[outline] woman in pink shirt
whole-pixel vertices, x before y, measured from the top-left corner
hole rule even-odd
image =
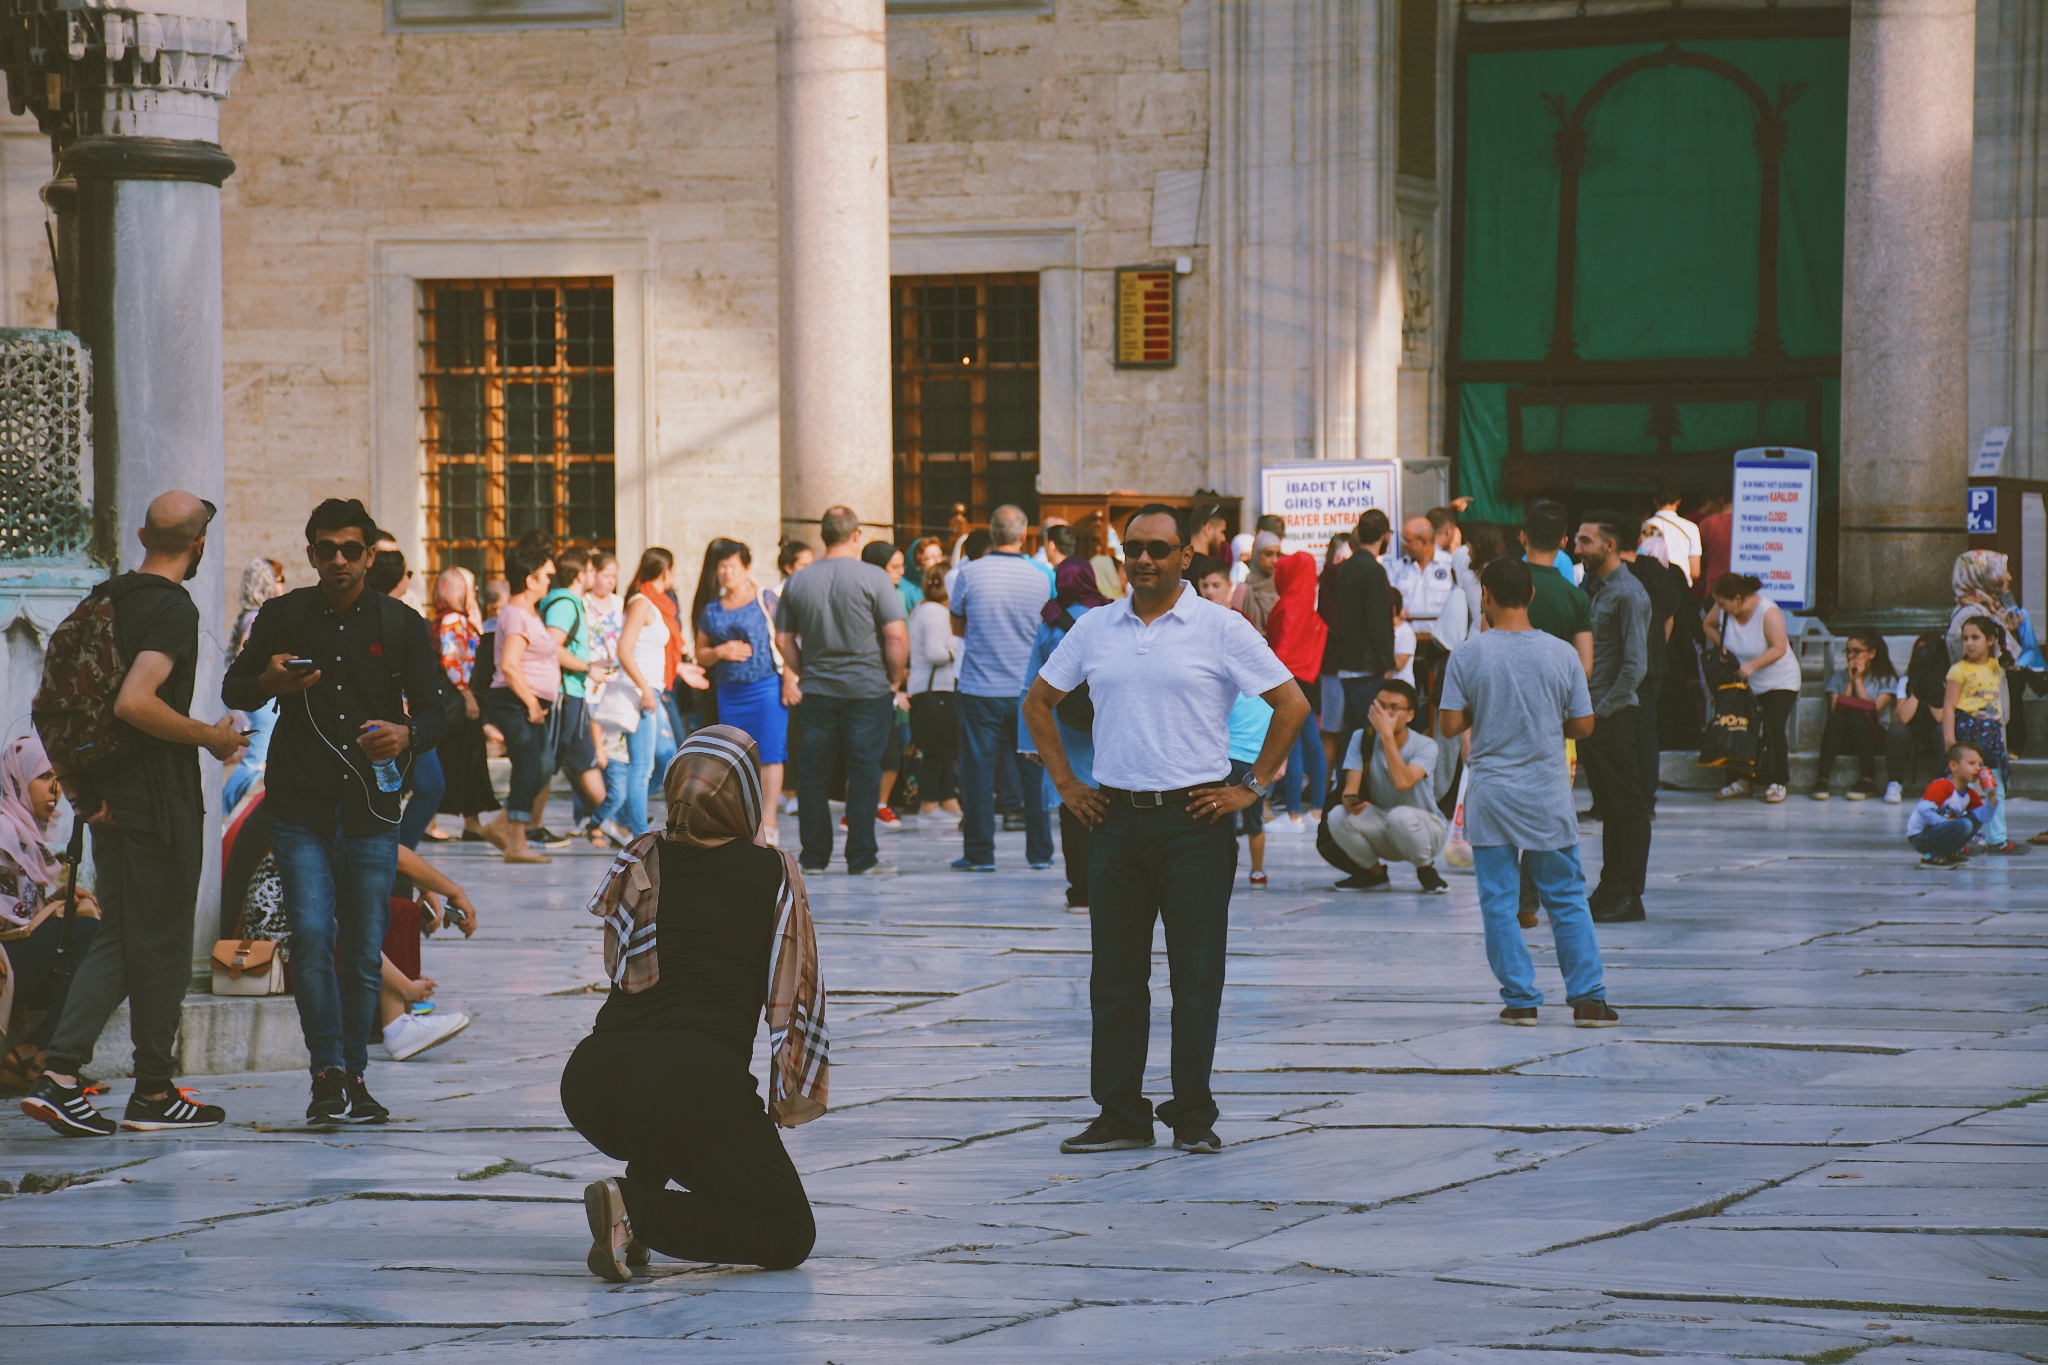
[[[495,829],[502,835],[507,863],[549,863],[551,858],[528,848],[525,816],[548,781],[554,749],[553,712],[560,690],[560,666],[556,645],[534,609],[548,589],[553,575],[552,558],[531,547],[519,544],[507,553],[507,579],[516,588],[495,617],[494,669],[486,714],[502,733],[512,771],[507,812]]]

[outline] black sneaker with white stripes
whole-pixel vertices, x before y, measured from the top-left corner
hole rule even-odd
[[[131,1094],[120,1127],[133,1131],[158,1131],[216,1126],[224,1122],[225,1114],[220,1106],[195,1104],[174,1087],[163,1098],[146,1099],[137,1094]]]
[[[341,1125],[349,1121],[349,1099],[346,1075],[338,1067],[317,1071],[312,1077],[312,1094],[306,1113],[306,1122],[309,1127],[322,1128]]]
[[[61,1135],[74,1137],[111,1136],[117,1132],[117,1124],[100,1113],[87,1097],[83,1086],[62,1087],[45,1074],[37,1080],[28,1095],[20,1101],[21,1111],[26,1115],[44,1122]]]
[[[363,1076],[355,1075],[347,1078],[346,1087],[348,1106],[346,1121],[352,1125],[369,1124],[382,1124],[389,1121],[390,1115],[388,1108],[375,1099],[368,1090]]]

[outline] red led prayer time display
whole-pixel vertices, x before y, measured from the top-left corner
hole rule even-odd
[[[1119,267],[1115,273],[1117,293],[1115,363],[1118,368],[1168,368],[1177,362],[1176,276],[1171,266],[1153,267]]]

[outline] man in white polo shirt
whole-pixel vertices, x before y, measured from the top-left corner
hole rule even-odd
[[[1210,1079],[1224,976],[1228,907],[1238,859],[1234,815],[1260,797],[1279,773],[1310,708],[1291,675],[1244,616],[1205,600],[1181,578],[1191,554],[1181,512],[1152,503],[1131,516],[1123,540],[1130,595],[1082,616],[1045,664],[1024,702],[1025,723],[1066,806],[1093,830],[1089,872],[1091,915],[1092,1094],[1102,1111],[1086,1130],[1060,1145],[1069,1154],[1153,1146],[1153,1109],[1142,1093],[1149,1028],[1149,979],[1155,919],[1165,923],[1172,995],[1171,1098],[1155,1115],[1174,1129],[1177,1149],[1208,1154],[1220,1150]],[[1228,714],[1241,694],[1262,696],[1275,711],[1257,760],[1242,785],[1228,785]],[[1086,683],[1093,704],[1094,787],[1079,783],[1070,767],[1053,714],[1062,698]]]
[[[994,510],[990,522],[991,552],[961,567],[951,592],[950,611],[953,634],[963,638],[957,688],[963,856],[951,865],[957,871],[994,872],[997,766],[1005,746],[1013,755],[1017,746],[1017,709],[1044,603],[1053,595],[1051,579],[1020,550],[1028,521],[1019,507],[1007,504]],[[1050,816],[1034,769],[1023,782],[1027,863],[1036,870],[1050,867],[1054,855]]]

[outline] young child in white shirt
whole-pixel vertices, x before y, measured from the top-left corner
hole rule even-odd
[[[1413,662],[1417,647],[1417,633],[1406,617],[1404,600],[1400,589],[1390,587],[1389,592],[1394,631],[1395,670],[1389,675],[1414,686]]]

